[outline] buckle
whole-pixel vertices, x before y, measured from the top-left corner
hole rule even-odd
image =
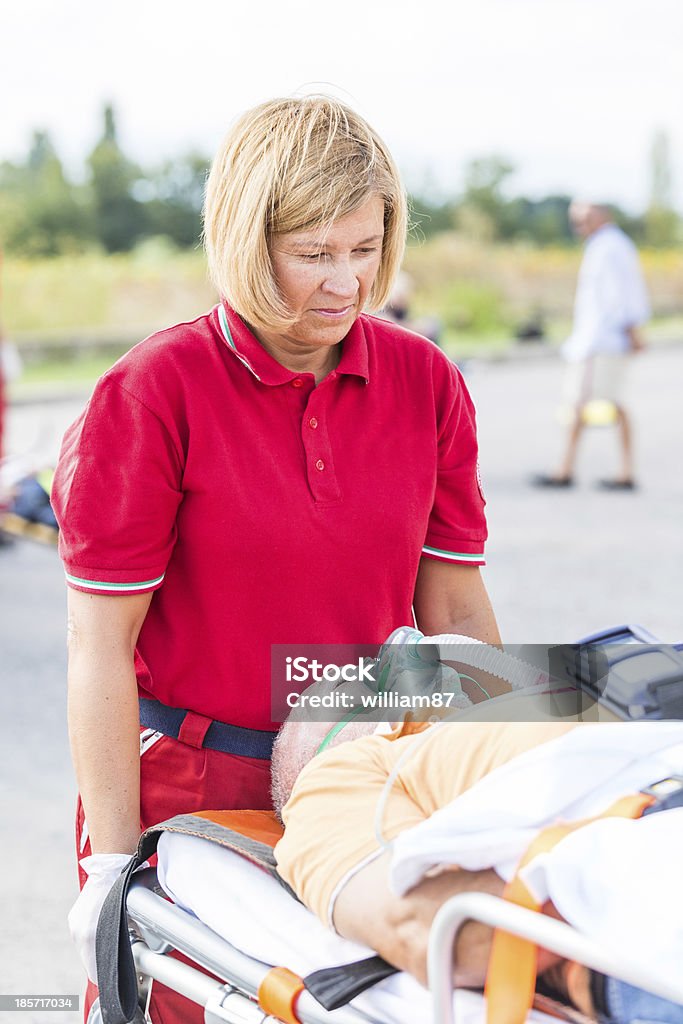
[[[654,798],[654,803],[645,809],[642,816],[676,807],[683,807],[683,775],[674,775],[664,778],[644,788],[641,792]]]

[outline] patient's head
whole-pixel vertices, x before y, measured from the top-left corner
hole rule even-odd
[[[290,796],[297,778],[304,767],[316,754],[320,745],[335,725],[328,722],[306,722],[290,717],[282,726],[276,738],[273,750],[271,769],[271,791],[275,810],[280,819],[282,810]],[[376,728],[376,722],[358,721],[351,721],[332,737],[325,749],[330,749],[346,742],[371,734]]]

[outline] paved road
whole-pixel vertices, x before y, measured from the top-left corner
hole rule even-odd
[[[2,748],[0,850],[0,905],[3,911],[0,932],[0,993],[73,994],[80,991],[81,975],[66,929],[66,914],[77,890],[72,857],[75,790],[70,771],[65,720],[64,582],[54,550],[25,542],[0,552],[0,740]],[[34,1015],[37,1022],[78,1021],[78,1014],[55,1013]],[[33,1013],[13,1014],[0,1012],[0,1019],[29,1024]]]
[[[667,640],[683,639],[683,428],[680,393],[683,376],[683,347],[645,353],[634,366],[639,386],[633,398],[642,489],[636,494],[604,494],[592,488],[592,480],[611,472],[615,439],[610,430],[594,430],[586,438],[580,468],[580,486],[568,493],[537,493],[525,484],[530,472],[548,468],[559,448],[561,433],[554,417],[560,367],[552,358],[470,366],[467,379],[478,406],[484,486],[488,494],[491,536],[486,577],[505,639],[511,643],[552,643],[574,639],[594,629],[626,621],[639,621]],[[64,591],[55,551],[23,542],[0,554],[0,702],[3,760],[1,781],[4,812],[0,826],[2,926],[0,933],[1,992],[67,993],[78,991],[81,977],[63,922],[76,888],[71,852],[74,787],[69,768],[65,724]],[[49,454],[82,403],[64,402],[42,408],[23,406],[12,410],[10,443],[19,451],[34,446]],[[78,1019],[73,1015],[51,1014],[53,1024]]]

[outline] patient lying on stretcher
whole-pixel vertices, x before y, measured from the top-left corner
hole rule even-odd
[[[283,726],[273,758],[274,800],[285,825],[285,833],[275,850],[279,873],[307,906],[340,935],[373,948],[389,962],[426,983],[427,944],[430,926],[439,907],[457,892],[476,891],[502,895],[505,883],[494,869],[464,870],[453,865],[428,873],[399,897],[390,886],[391,852],[382,846],[434,815],[498,768],[577,729],[591,731],[599,748],[601,730],[623,727],[562,722],[512,723],[480,722],[401,725],[390,732],[376,733],[374,725],[349,724],[324,753],[314,756],[328,726],[292,722]],[[594,1019],[683,1021],[683,1009],[541,950],[538,963],[540,986]],[[454,953],[456,986],[482,988],[490,953],[492,930],[476,922],[468,922],[459,934]],[[615,1005],[629,996],[628,1012],[620,1014]],[[560,917],[550,901],[543,912]]]

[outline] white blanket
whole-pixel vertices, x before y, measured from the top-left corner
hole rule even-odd
[[[256,866],[228,850],[201,838],[166,833],[160,838],[158,873],[161,884],[174,902],[197,917],[210,928],[247,955],[270,964],[286,966],[300,975],[322,968],[350,962],[372,955],[372,951],[340,938],[324,927],[314,915],[290,897],[278,883]],[[398,974],[375,986],[353,1001],[352,1006],[381,1024],[426,1024],[431,1018],[431,999],[428,992],[407,974]],[[482,1024],[484,1000],[479,994],[462,990],[455,993],[455,1013],[458,1024]],[[532,1024],[553,1024],[551,1018],[534,1011],[529,1019]]]
[[[391,885],[399,895],[414,886],[426,872],[437,866],[457,864],[472,871],[492,866],[506,881],[539,829],[559,819],[571,822],[597,814],[618,799],[671,775],[683,775],[683,723],[675,722],[598,724],[575,730],[520,756],[495,771],[428,820],[400,835],[393,844]],[[634,820],[605,818],[575,831],[559,843],[550,853],[537,856],[521,874],[539,900],[551,899],[561,913],[574,927],[599,941],[608,942],[615,953],[648,965],[664,977],[677,977],[683,960],[683,808]]]

